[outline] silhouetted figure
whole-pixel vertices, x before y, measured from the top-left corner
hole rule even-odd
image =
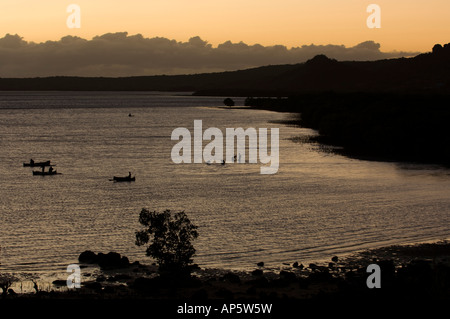
[[[131,178],[131,172],[129,172],[128,178]]]
[[[34,165],[34,160],[32,159],[30,159],[30,165]]]
[[[53,171],[53,167],[50,166],[49,171],[50,175]]]
[[[233,157],[234,162],[236,162],[240,163],[241,161],[241,155],[239,152],[239,156],[235,155]]]

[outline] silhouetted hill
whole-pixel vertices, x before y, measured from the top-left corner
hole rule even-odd
[[[286,92],[291,92],[288,98],[278,98],[263,97],[246,99],[246,105],[256,108],[287,112],[298,113],[296,124],[317,130],[319,135],[311,139],[322,143],[341,147],[337,152],[359,158],[441,164],[450,167],[450,131],[447,126],[450,121],[450,44],[444,46],[436,45],[431,52],[408,59],[399,59],[370,62],[338,62],[319,55],[294,69],[286,72],[272,83],[273,88],[280,89],[285,85]]]
[[[302,64],[293,65],[284,72],[268,76],[240,87],[223,87],[214,91],[202,90],[198,94],[221,94],[244,91],[248,92],[247,96],[289,96],[307,93],[328,92],[332,91],[345,93],[356,92],[438,93],[450,93],[450,43],[439,50],[409,58],[392,59],[369,62],[359,62],[351,61],[339,62],[320,55]]]
[[[304,63],[291,65],[277,65],[230,72],[167,76],[163,75],[157,76],[124,77],[120,78],[90,77],[4,78],[0,78],[0,90],[81,90],[92,91],[96,90],[127,91],[192,91],[199,95],[254,96],[290,96],[299,94],[329,91],[340,92],[399,92],[450,93],[450,43],[443,46],[437,44],[431,52],[419,55],[415,57],[364,62],[350,61],[338,61],[330,59],[323,55],[319,55]]]
[[[262,83],[273,76],[279,76],[292,68],[292,65],[278,65],[276,66],[267,66],[251,69],[231,72],[211,73],[187,75],[176,75],[168,76],[164,75],[154,76],[124,77],[115,78],[105,77],[81,77],[61,76],[37,78],[0,78],[0,90],[6,91],[23,90],[45,90],[68,91],[170,91],[176,92],[177,91],[193,92],[201,90],[210,91],[226,88],[231,91],[239,87],[239,91],[245,92],[248,86],[256,86],[260,82]]]

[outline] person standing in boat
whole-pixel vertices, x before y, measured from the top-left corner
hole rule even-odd
[[[49,171],[50,174],[52,174],[53,170],[53,168],[54,167],[50,166]]]
[[[128,178],[132,179],[131,178],[131,172],[129,172]]]
[[[33,166],[34,164],[34,160],[32,159],[30,159],[30,165]]]

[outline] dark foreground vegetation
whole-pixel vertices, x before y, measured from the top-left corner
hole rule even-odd
[[[403,161],[441,164],[450,166],[450,95],[432,94],[360,93],[323,93],[319,94],[306,94],[285,98],[246,98],[246,105],[254,107],[277,111],[299,113],[293,122],[302,126],[318,130],[319,136],[312,138],[316,141],[323,143],[343,147],[339,151],[347,155],[373,159]]]
[[[143,208],[139,216],[139,221],[143,228],[136,232],[136,246],[148,245],[145,253],[156,261],[150,265],[144,265],[137,261],[131,262],[127,257],[115,252],[97,253],[88,250],[81,253],[78,258],[79,274],[78,280],[71,275],[66,279],[53,281],[55,290],[41,290],[36,276],[30,275],[24,279],[34,283],[34,293],[18,293],[11,288],[13,283],[21,280],[13,274],[0,274],[1,300],[30,301],[69,300],[136,300],[147,301],[172,300],[196,302],[215,301],[224,301],[231,302],[255,300],[269,302],[303,301],[356,300],[373,300],[386,301],[392,298],[406,300],[450,300],[450,243],[446,241],[412,246],[396,246],[366,251],[347,257],[332,256],[328,261],[304,264],[300,261],[292,261],[276,268],[266,268],[263,261],[255,262],[254,268],[247,271],[230,271],[222,269],[202,269],[192,261],[196,250],[192,243],[198,236],[197,226],[193,225],[184,212],[172,213],[169,209],[162,212],[151,211]],[[378,265],[380,270],[378,279],[373,280],[372,273],[367,267],[372,264]],[[78,286],[68,287],[68,283],[79,282]],[[378,288],[368,285],[369,281],[376,284]]]
[[[4,299],[21,300],[177,300],[196,302],[211,300],[246,301],[244,300],[279,301],[308,300],[312,301],[357,300],[373,301],[406,300],[450,300],[450,245],[447,241],[438,243],[407,246],[393,246],[364,252],[342,259],[335,256],[327,262],[306,265],[296,262],[285,266],[280,270],[266,269],[262,262],[251,272],[241,272],[221,271],[196,268],[188,276],[161,276],[156,265],[143,265],[138,262],[122,262],[126,258],[116,253],[98,254],[88,251],[80,254],[80,265],[92,264],[102,259],[102,273],[96,277],[82,283],[82,288],[62,291],[39,291],[28,294],[17,294],[11,291],[3,296]],[[369,275],[367,271],[368,264],[378,264],[381,269],[381,288],[369,289],[366,282]],[[55,281],[55,285],[65,285],[65,281]],[[105,265],[105,258],[112,262]]]

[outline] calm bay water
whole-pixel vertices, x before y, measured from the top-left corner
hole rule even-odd
[[[316,145],[296,142],[296,137],[314,134],[311,130],[275,123],[290,115],[264,111],[216,108],[222,105],[223,98],[211,97],[171,96],[151,93],[49,92],[2,92],[0,96],[0,228],[0,271],[64,274],[68,264],[76,262],[81,251],[107,252],[115,251],[144,263],[153,262],[145,254],[145,248],[135,246],[135,231],[139,230],[138,216],[141,209],[185,211],[199,228],[199,239],[194,243],[198,253],[193,261],[206,268],[252,269],[258,261],[264,261],[268,267],[279,267],[284,263],[318,261],[362,249],[390,244],[446,239],[450,236],[450,170],[432,166],[362,161],[324,152]],[[226,127],[280,127],[280,168],[276,175],[259,175],[260,164],[242,164],[216,165],[172,163],[170,153],[175,141],[171,141],[171,131],[179,126],[193,129],[193,120],[203,120],[203,128],[218,127],[224,132]],[[31,168],[21,166],[31,158],[37,161],[52,160],[61,176],[33,176]],[[135,183],[114,183],[109,180],[114,176],[127,175],[130,170],[136,177]]]

